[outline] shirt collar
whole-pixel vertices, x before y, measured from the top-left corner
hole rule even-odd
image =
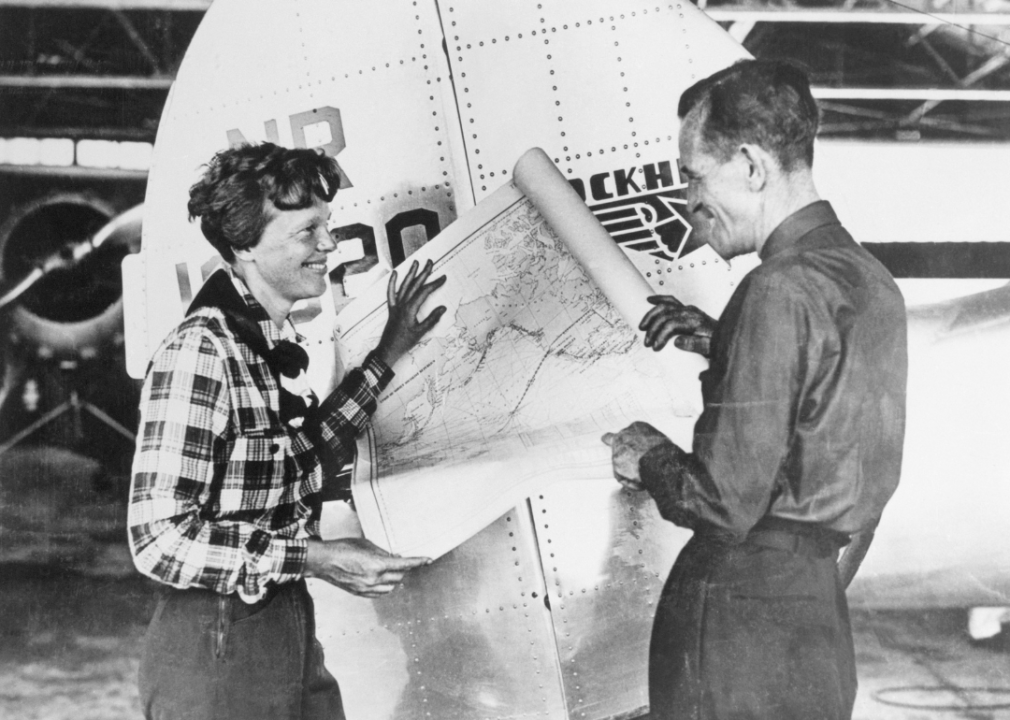
[[[790,215],[778,225],[765,242],[759,254],[762,261],[796,246],[803,237],[815,229],[828,225],[840,223],[833,209],[828,201],[820,200],[809,204]]]
[[[295,330],[290,317],[286,318],[282,328],[278,328],[265,309],[255,298],[243,280],[234,272],[232,267],[225,263],[224,268],[230,277],[236,290],[249,308],[270,347],[274,346],[281,340],[287,340],[298,343],[305,339]]]

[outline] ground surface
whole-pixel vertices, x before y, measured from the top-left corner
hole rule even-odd
[[[133,574],[120,577],[95,577],[44,566],[0,565],[0,718],[7,720],[114,720],[140,718],[136,681],[140,642],[151,612],[153,593],[147,581]]]
[[[983,720],[1010,719],[1010,627],[994,638],[980,643],[972,643],[967,634],[967,613],[963,610],[935,610],[910,612],[882,611],[853,613],[857,658],[857,668],[860,685],[854,716],[855,720],[930,720],[936,718]]]

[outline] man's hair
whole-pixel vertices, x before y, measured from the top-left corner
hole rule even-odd
[[[252,247],[258,243],[270,218],[267,201],[280,210],[295,210],[309,208],[317,197],[329,203],[335,195],[340,183],[340,176],[336,161],[317,150],[284,148],[271,143],[239,145],[219,152],[207,163],[202,178],[190,188],[189,219],[201,218],[200,226],[204,235],[227,263],[234,261],[234,250]]]
[[[819,123],[818,107],[810,91],[809,80],[805,72],[796,66],[785,62],[765,60],[745,60],[730,66],[694,84],[683,93],[679,101],[678,116],[682,120],[697,107],[701,138],[706,149],[725,161],[729,159],[741,144],[755,144],[772,154],[786,172],[791,172],[800,163],[812,168],[814,139]]]

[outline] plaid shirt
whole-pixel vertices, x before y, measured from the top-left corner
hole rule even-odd
[[[128,519],[130,544],[136,566],[145,575],[176,588],[203,587],[224,594],[235,592],[248,603],[264,597],[269,585],[294,581],[304,574],[308,538],[320,536],[312,508],[322,488],[322,471],[311,441],[302,429],[286,428],[279,419],[279,385],[265,362],[230,331],[220,310],[205,307],[191,314],[165,339],[150,364],[142,392],[140,430],[134,463]],[[337,389],[320,404],[321,435],[333,456],[347,462],[352,456],[355,440],[375,408],[378,395],[392,377],[392,371],[373,354],[361,369],[350,371]],[[282,339],[301,341],[289,319],[279,330],[239,278],[231,276],[236,288],[255,315],[270,347]]]

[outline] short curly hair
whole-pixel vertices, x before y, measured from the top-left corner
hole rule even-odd
[[[242,144],[219,152],[207,163],[202,178],[190,188],[188,208],[190,222],[199,216],[201,231],[226,262],[234,261],[234,251],[256,246],[269,220],[267,201],[280,211],[310,208],[316,197],[330,203],[340,184],[339,168],[335,160],[319,151],[308,149],[292,149],[265,142],[258,144]]]
[[[785,171],[792,172],[799,164],[812,168],[815,137],[819,123],[819,110],[811,92],[808,77],[802,69],[787,62],[768,60],[745,60],[730,66],[692,85],[681,96],[677,114],[682,120],[695,109],[699,109],[701,137],[707,149],[727,161],[741,144],[748,143],[761,147],[773,155]]]

